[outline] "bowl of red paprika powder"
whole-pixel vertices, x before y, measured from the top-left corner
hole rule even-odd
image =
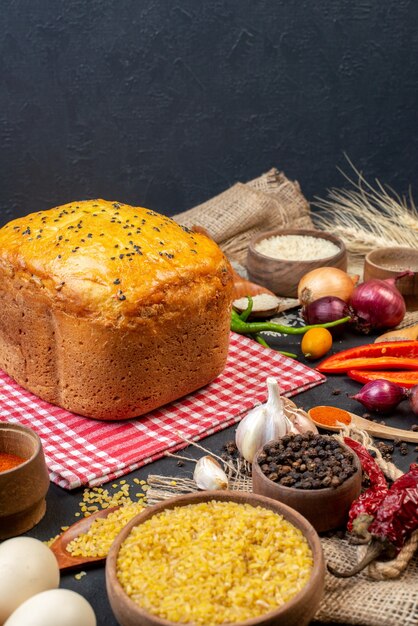
[[[29,530],[43,518],[46,510],[46,502],[45,497],[49,487],[49,477],[46,465],[41,441],[38,435],[32,430],[23,426],[6,422],[0,422],[0,540],[19,535]]]

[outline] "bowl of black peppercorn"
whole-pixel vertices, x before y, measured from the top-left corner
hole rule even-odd
[[[345,526],[351,504],[359,495],[361,490],[362,474],[360,462],[351,449],[333,436],[318,434],[309,431],[301,434],[290,433],[279,439],[269,442],[259,449],[254,458],[252,469],[253,492],[278,500],[296,510],[306,518],[318,532],[327,531]]]

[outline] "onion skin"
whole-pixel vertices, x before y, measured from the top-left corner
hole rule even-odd
[[[418,415],[418,385],[415,385],[415,386],[409,389],[409,401],[410,407],[412,411],[415,415]]]
[[[302,316],[305,322],[310,325],[315,324],[322,324],[344,318],[351,314],[349,307],[345,301],[340,298],[333,296],[324,296],[302,307]],[[346,327],[349,322],[347,322],[331,330],[332,334],[338,334]]]
[[[355,285],[352,278],[347,273],[340,269],[332,267],[320,267],[309,272],[300,279],[298,286],[298,296],[301,306],[307,305],[316,300],[325,296],[335,296],[340,298],[346,302],[348,302],[353,292]]]
[[[366,333],[377,329],[392,328],[398,325],[404,318],[406,311],[406,307],[404,299],[402,295],[396,287],[396,281],[403,276],[414,274],[408,271],[395,277],[384,280],[376,279],[371,279],[361,284],[354,289],[350,301],[350,306],[354,313],[354,317],[357,330]]]
[[[397,407],[399,403],[410,396],[411,391],[395,383],[382,379],[377,379],[366,383],[357,394],[349,397],[360,402],[367,410],[379,413],[388,413]],[[417,410],[418,408],[418,394],[417,396]]]

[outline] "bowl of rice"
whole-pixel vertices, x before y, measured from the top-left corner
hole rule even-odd
[[[300,279],[309,272],[320,267],[335,267],[346,272],[347,266],[347,252],[344,242],[330,233],[316,230],[292,229],[278,229],[267,232],[257,234],[250,242],[247,254],[247,266],[248,276],[250,280],[267,288],[277,295],[292,298],[297,298],[297,289]]]
[[[113,543],[106,562],[106,587],[112,610],[121,626],[172,626],[183,624],[198,626],[243,625],[249,626],[268,625],[305,626],[312,620],[322,596],[324,584],[324,560],[319,537],[309,522],[296,511],[278,501],[251,493],[231,491],[204,491],[171,498],[147,509],[128,523]]]

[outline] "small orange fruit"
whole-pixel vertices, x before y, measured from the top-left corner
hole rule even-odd
[[[304,333],[301,343],[301,349],[306,359],[317,359],[325,355],[332,347],[333,339],[329,330],[325,328],[313,328]]]

